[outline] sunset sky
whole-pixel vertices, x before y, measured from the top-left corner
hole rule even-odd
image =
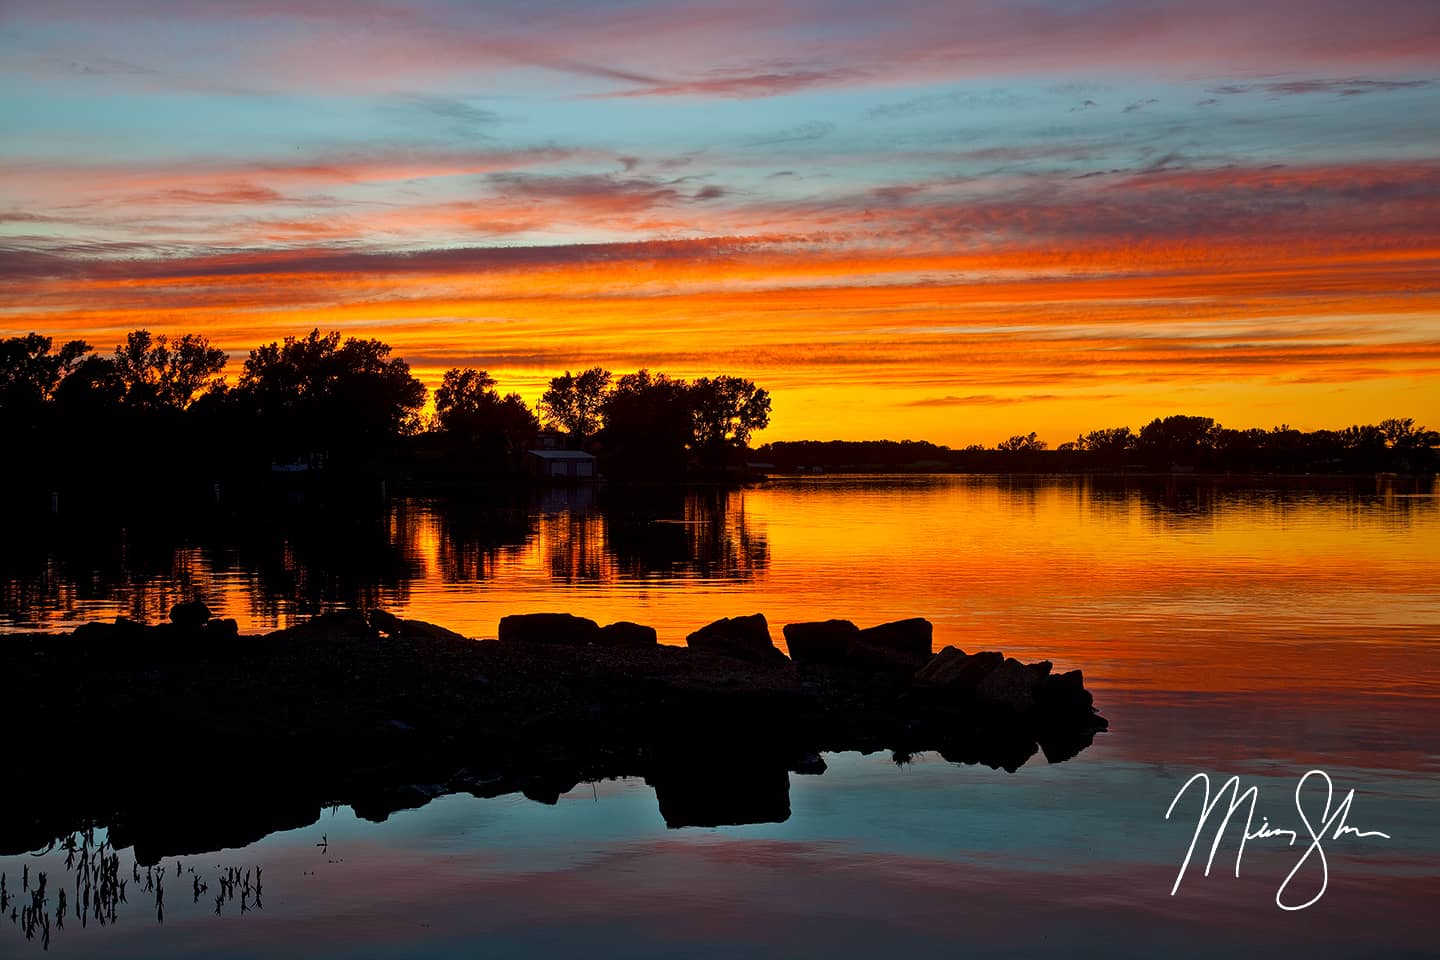
[[[1337,427],[1403,414],[1440,428],[1440,4],[1432,0],[1169,0],[580,2],[0,0],[0,333],[82,337],[108,352],[128,329],[203,333],[231,352],[232,377],[250,346],[317,327],[385,339],[433,386],[448,365],[480,366],[533,401],[553,373],[599,363],[619,373],[645,366],[684,376],[739,373],[772,390],[774,426],[756,439],[911,438],[961,445],[1036,430],[1053,445],[1083,430],[1177,413],[1208,414],[1231,426]]]

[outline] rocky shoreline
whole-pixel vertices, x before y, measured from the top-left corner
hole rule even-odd
[[[487,797],[517,792],[549,804],[584,780],[642,776],[655,788],[662,816],[671,827],[778,821],[789,815],[789,775],[823,773],[822,752],[889,750],[899,763],[918,752],[1014,771],[1040,751],[1050,763],[1070,759],[1106,728],[1078,671],[1055,674],[1049,662],[1025,664],[996,652],[932,651],[931,624],[919,618],[865,628],[838,619],[784,626],[788,656],[775,647],[762,614],[717,621],[691,633],[685,647],[658,644],[654,629],[633,622],[604,625],[564,613],[504,617],[496,640],[474,640],[435,625],[380,612],[330,614],[268,635],[246,636],[193,602],[176,606],[167,625],[88,624],[68,634],[10,637],[0,644],[0,692],[11,736],[13,778],[0,799],[0,854],[39,849],[78,828],[106,826],[115,846],[135,846],[140,863],[249,843],[269,833],[314,823],[323,807],[343,803],[373,821],[451,792]]]

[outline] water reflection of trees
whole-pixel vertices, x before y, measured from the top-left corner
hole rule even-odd
[[[411,582],[421,573],[407,548],[405,522],[394,523],[383,504],[350,505],[316,501],[259,502],[238,510],[205,509],[137,514],[65,515],[19,523],[0,560],[0,623],[11,625],[92,618],[95,607],[103,606],[140,621],[164,620],[173,604],[198,596],[221,606],[239,599],[258,623],[340,609],[404,602]]]
[[[743,492],[718,489],[697,489],[647,493],[647,497],[617,496],[607,503],[604,514],[606,538],[617,569],[627,578],[670,577],[692,577],[708,579],[749,580],[763,572],[769,561],[769,544],[764,529],[747,514]]]
[[[1433,515],[1440,506],[1434,496],[1434,478],[1358,477],[1272,477],[1262,485],[1253,478],[1202,477],[1178,475],[1167,477],[1090,476],[1058,478],[1035,478],[1034,482],[1060,490],[1077,502],[1086,515],[1112,523],[1137,512],[1142,523],[1160,534],[1204,533],[1229,520],[1261,515],[1285,519],[1289,514],[1320,509],[1341,514],[1352,524],[1376,526],[1398,531]]]
[[[535,536],[535,524],[531,511],[518,498],[489,496],[480,498],[455,498],[427,502],[414,522],[432,524],[436,541],[435,554],[441,578],[447,583],[458,584],[483,582],[495,578],[502,558],[516,553]]]
[[[444,533],[440,545],[441,571],[448,581],[480,580],[492,575],[500,558],[515,552],[517,544],[530,543],[538,550],[540,566],[558,582],[602,584],[631,579],[670,578],[749,579],[762,571],[769,561],[769,545],[763,531],[746,513],[743,494],[734,491],[667,488],[598,491],[588,486],[541,491],[530,499],[528,510],[487,508],[469,513],[465,522],[457,524],[452,503],[435,503]]]
[[[276,511],[226,532],[229,536],[207,549],[212,589],[227,592],[241,586],[252,618],[263,623],[308,616],[339,609],[363,609],[407,602],[412,582],[424,575],[411,542],[414,527],[404,515],[404,504],[374,504],[340,506],[310,505]]]
[[[129,516],[48,517],[17,527],[0,559],[0,624],[13,628],[120,614],[144,622],[163,621],[174,604],[198,596],[219,610],[243,609],[253,625],[261,626],[338,609],[367,609],[408,603],[417,585],[429,578],[448,584],[477,584],[506,577],[506,564],[537,550],[542,569],[557,582],[600,584],[647,578],[751,579],[764,570],[770,558],[765,530],[747,513],[743,492],[718,490],[649,489],[639,493],[578,487],[523,493],[491,493],[421,500],[289,498],[252,504]]]

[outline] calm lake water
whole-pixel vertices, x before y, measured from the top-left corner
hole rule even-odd
[[[937,642],[1081,668],[1111,729],[1075,759],[1050,766],[1039,756],[1013,774],[922,757],[899,767],[887,756],[832,755],[824,776],[790,776],[791,818],[780,824],[667,831],[649,787],[633,780],[582,785],[555,805],[451,795],[373,825],[342,807],[250,846],[171,862],[163,925],[150,895],[133,888],[115,923],[53,930],[48,952],[68,956],[666,956],[1035,956],[1210,956],[1224,950],[1298,957],[1435,956],[1430,916],[1440,872],[1440,503],[1432,483],[1338,482],[1255,490],[1182,477],[1170,482],[941,477],[799,479],[734,493],[565,490],[518,502],[412,499],[339,512],[300,502],[257,517],[221,512],[195,523],[91,523],[42,528],[10,540],[0,568],[0,623],[11,633],[124,615],[155,621],[176,601],[198,595],[249,633],[330,608],[376,606],[485,638],[504,614],[550,610],[653,624],[667,643],[720,616],[765,612],[778,642],[783,623],[842,616],[864,625],[916,615],[933,620]],[[1231,827],[1207,878],[1208,834],[1177,893],[1170,892],[1195,828],[1200,798],[1193,788],[1167,823],[1165,810],[1192,773],[1259,787],[1256,821],[1301,831],[1297,845],[1275,836],[1249,840],[1237,879],[1238,829]],[[1280,910],[1275,893],[1309,844],[1294,792],[1309,769],[1327,770],[1337,790],[1331,809],[1353,788],[1348,825],[1390,836],[1329,838],[1286,888],[1290,905],[1326,891],[1308,910]],[[240,913],[238,898],[215,913],[216,877],[227,867],[264,869],[264,907]],[[74,876],[54,854],[0,858],[11,895],[45,869],[53,886]],[[7,914],[0,922],[0,956],[42,952]],[[1325,791],[1314,777],[1300,800],[1317,828]],[[210,894],[192,903],[190,868],[209,881]]]

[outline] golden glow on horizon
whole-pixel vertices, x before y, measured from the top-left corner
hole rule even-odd
[[[1034,430],[1055,444],[1086,428],[1142,422],[1172,412],[1202,413],[1236,426],[1334,427],[1398,414],[1440,420],[1432,379],[1440,368],[1440,291],[1433,287],[1440,249],[1343,252],[1298,250],[1263,264],[1219,250],[1195,259],[1182,247],[1047,258],[1035,251],[965,255],[816,255],[768,250],[708,260],[631,259],[612,263],[416,272],[266,272],[264,258],[232,275],[28,280],[3,314],[7,329],[86,338],[102,351],[138,326],[162,333],[199,330],[233,353],[229,376],[237,376],[246,349],[318,326],[389,341],[432,389],[449,365],[479,365],[533,403],[550,375],[600,362],[618,373],[646,366],[686,377],[736,371],[772,389],[775,425],[758,439],[915,437],[959,446]]]

